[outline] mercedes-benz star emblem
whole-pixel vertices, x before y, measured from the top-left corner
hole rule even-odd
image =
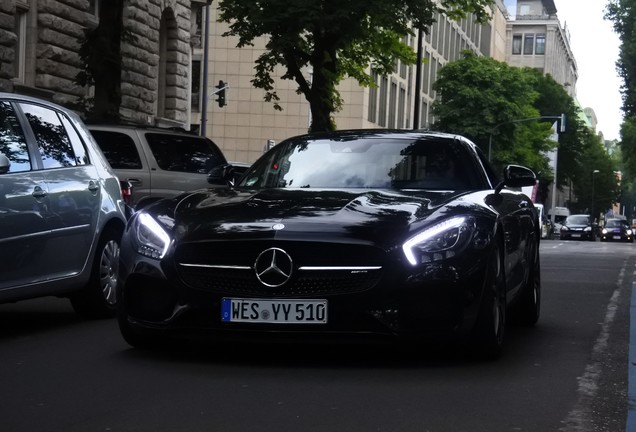
[[[286,283],[291,278],[293,266],[291,257],[283,250],[279,248],[269,248],[259,254],[254,265],[255,272],[258,279],[263,285],[270,287],[279,287]]]

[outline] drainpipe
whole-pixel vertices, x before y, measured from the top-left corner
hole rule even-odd
[[[210,6],[213,0],[209,0],[205,8],[204,42],[203,65],[203,79],[201,92],[202,98],[202,109],[200,124],[200,135],[205,137],[206,135],[207,112],[208,100],[208,61],[209,39],[209,12]]]

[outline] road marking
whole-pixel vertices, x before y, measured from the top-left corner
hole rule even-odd
[[[565,422],[567,426],[559,430],[565,432],[588,431],[591,424],[589,417],[590,413],[588,409],[597,394],[598,388],[598,382],[602,372],[604,351],[606,350],[610,332],[610,327],[615,318],[619,300],[621,295],[622,285],[626,271],[627,258],[622,266],[616,283],[616,287],[609,302],[604,320],[601,326],[601,331],[594,344],[591,363],[587,365],[583,374],[578,380],[579,384],[578,389],[579,397],[575,406],[569,413]],[[632,338],[636,338],[636,328],[632,319],[630,325],[630,358],[636,359],[632,354]],[[636,283],[633,283],[631,304],[632,312],[636,304],[635,289]],[[630,366],[628,384],[629,388],[636,378],[632,379],[632,369],[636,369]],[[630,388],[629,397],[629,407],[636,406],[632,401],[632,393]],[[630,413],[628,413],[627,431],[636,431],[636,429],[630,429]]]
[[[636,282],[632,282],[632,291],[630,307],[630,322],[629,345],[628,370],[628,407],[626,431],[636,431]]]

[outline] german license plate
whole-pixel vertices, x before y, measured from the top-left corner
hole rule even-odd
[[[278,299],[255,299],[233,298],[222,298],[222,314],[221,318],[223,322],[263,323],[320,324],[327,324],[327,300],[317,299],[290,300]]]
[[[581,234],[572,234],[572,238],[580,238],[581,236]]]
[[[613,239],[616,240],[620,240],[621,238],[621,236],[613,236]]]

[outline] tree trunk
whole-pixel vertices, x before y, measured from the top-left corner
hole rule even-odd
[[[317,43],[316,48],[312,57],[313,74],[311,90],[308,100],[310,104],[312,119],[310,128],[310,132],[327,132],[335,130],[335,125],[332,119],[332,115],[336,110],[339,96],[336,92],[336,64],[337,60],[335,50],[324,50],[320,49],[321,44]],[[330,46],[327,42],[324,46]]]
[[[121,43],[123,28],[123,0],[114,0],[100,8],[100,21],[94,41],[94,51],[91,56],[91,70],[95,84],[95,91],[93,115],[96,119],[103,119],[115,120],[119,119],[119,110],[121,103]]]

